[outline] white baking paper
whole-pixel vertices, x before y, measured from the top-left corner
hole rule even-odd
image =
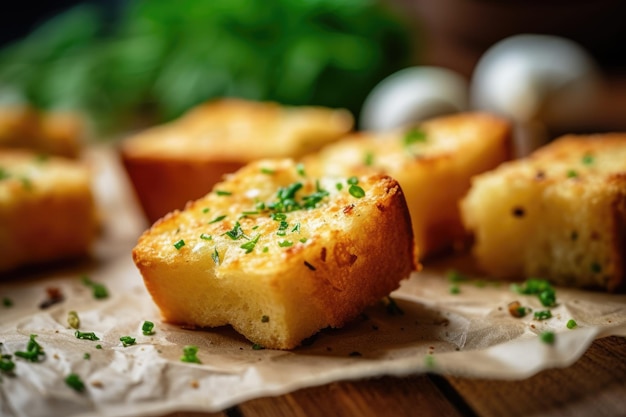
[[[521,319],[510,316],[507,305],[516,300],[536,311],[544,309],[535,296],[522,296],[510,290],[508,283],[483,281],[479,275],[457,285],[461,292],[452,295],[446,273],[451,268],[463,268],[467,259],[451,259],[438,262],[411,276],[392,296],[405,314],[393,315],[382,304],[373,306],[343,329],[325,329],[306,345],[292,351],[254,350],[252,344],[228,327],[197,332],[162,323],[129,254],[139,235],[146,227],[113,151],[99,148],[87,155],[94,168],[98,201],[103,213],[104,228],[91,260],[0,279],[0,297],[14,301],[11,307],[0,306],[0,337],[2,355],[25,349],[31,333],[45,350],[45,358],[36,364],[14,357],[15,375],[0,374],[0,415],[9,417],[62,415],[67,416],[152,416],[177,411],[218,411],[248,399],[279,394],[334,381],[386,375],[404,375],[432,372],[450,375],[504,379],[522,379],[548,368],[569,366],[582,356],[594,339],[611,335],[626,336],[626,296],[557,288],[557,303],[550,320],[536,321],[531,314]],[[66,321],[69,310],[79,313],[81,331],[96,333],[100,341],[78,340]],[[96,301],[82,279],[83,275],[108,287],[110,297]],[[65,300],[43,310],[38,306],[46,297],[46,288],[58,288]],[[201,364],[184,363],[180,359],[185,345],[198,345]],[[87,389],[79,394],[63,382],[70,372],[81,376]],[[542,343],[538,335],[547,329],[556,333],[555,344]],[[155,322],[155,335],[144,336],[140,328],[145,320]],[[125,348],[119,339],[123,336],[136,337],[136,344]],[[565,324],[573,318],[579,326],[569,330]]]

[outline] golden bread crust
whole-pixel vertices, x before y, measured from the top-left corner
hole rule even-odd
[[[359,198],[351,196],[346,178],[315,178],[298,174],[297,165],[290,159],[263,160],[249,164],[215,187],[207,196],[188,204],[185,210],[172,212],[157,222],[141,236],[133,252],[133,258],[151,295],[166,321],[200,327],[213,327],[229,324],[250,340],[269,348],[291,349],[321,329],[329,326],[338,327],[357,316],[362,310],[390,293],[417,267],[409,215],[401,188],[396,181],[386,176],[372,175],[360,177],[357,184],[365,194]],[[303,184],[291,196],[301,208],[287,209],[289,198],[281,199],[296,184]]]
[[[0,150],[0,254],[0,271],[7,271],[23,266],[48,262],[84,255],[88,252],[97,232],[98,224],[95,205],[91,189],[91,175],[89,170],[78,162],[64,158],[48,157],[43,159],[35,153],[17,150]]]
[[[325,147],[317,154],[304,158],[304,162],[311,171],[321,175],[356,175],[375,172],[382,172],[398,180],[405,194],[411,215],[416,243],[422,256],[427,257],[449,249],[466,238],[466,232],[461,222],[457,203],[469,189],[471,176],[492,169],[510,157],[510,124],[504,119],[485,113],[461,113],[455,115],[439,117],[420,124],[388,132],[370,132],[358,133]],[[409,139],[410,132],[416,132],[415,139]]]
[[[506,163],[494,170],[474,178],[472,188],[461,205],[465,225],[475,236],[474,254],[486,272],[496,277],[519,279],[530,277],[543,277],[557,284],[614,291],[624,287],[624,261],[626,253],[624,226],[626,219],[626,134],[601,134],[595,135],[567,135],[556,140],[523,159]]]
[[[173,209],[181,209],[186,202],[204,196],[224,174],[233,172],[249,162],[263,158],[299,157],[336,140],[351,130],[354,122],[351,114],[347,110],[308,106],[296,107],[284,106],[271,102],[254,102],[236,99],[222,99],[207,102],[193,109],[175,121],[143,131],[123,141],[120,150],[122,160],[149,220],[154,221]]]

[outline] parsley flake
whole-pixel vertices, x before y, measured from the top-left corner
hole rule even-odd
[[[180,250],[181,248],[185,246],[185,241],[182,239],[181,239],[176,242],[175,242],[173,246],[177,249],[175,250]]]
[[[75,335],[75,337],[79,339],[95,341],[100,340],[94,332],[82,332],[78,330],[76,330]]]
[[[183,348],[183,356],[179,359],[183,362],[192,363],[196,363],[200,364],[201,362],[197,356],[198,351],[199,349],[197,346],[193,345],[188,345]]]
[[[143,335],[152,335],[155,333],[154,330],[154,323],[150,321],[144,321],[143,325],[142,326],[142,331]]]
[[[91,288],[93,292],[94,299],[104,299],[109,296],[107,288],[102,284],[94,282],[87,276],[83,276],[82,279],[83,284]]]
[[[127,347],[135,344],[136,343],[136,339],[130,336],[123,336],[119,339],[122,343],[123,347]]]
[[[546,343],[551,345],[555,343],[556,336],[554,332],[550,331],[545,331],[540,334],[540,338],[542,342]]]
[[[212,220],[207,223],[210,224],[211,224],[219,222],[223,220],[228,216],[225,215],[222,215],[218,216]]]
[[[356,185],[351,185],[349,189],[349,194],[356,198],[361,198],[365,196],[365,191],[360,186]]]
[[[20,357],[24,359],[28,360],[32,362],[38,362],[40,356],[46,356],[41,345],[39,345],[35,339],[38,335],[31,334],[25,351],[17,351],[14,353],[16,357]]]
[[[257,234],[254,238],[245,243],[240,246],[240,248],[244,249],[246,254],[251,253],[254,249],[259,240],[261,234]]]
[[[85,385],[81,379],[77,374],[73,373],[70,373],[65,379],[65,383],[71,388],[78,392],[82,392],[85,391]]]
[[[573,319],[571,319],[566,323],[566,327],[569,329],[573,329],[578,326],[577,322]]]
[[[4,354],[0,356],[0,371],[3,373],[8,374],[12,374],[13,371],[15,367],[15,364],[12,359],[12,356],[8,354]]]
[[[403,138],[403,145],[406,147],[410,146],[416,143],[421,143],[426,142],[427,138],[426,133],[421,129],[416,127],[416,128],[411,129],[406,132]]]

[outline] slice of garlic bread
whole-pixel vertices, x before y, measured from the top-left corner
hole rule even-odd
[[[318,153],[304,159],[307,168],[318,175],[361,175],[365,173],[380,172],[390,175],[400,183],[404,192],[411,215],[415,239],[421,255],[426,257],[450,248],[464,240],[466,233],[462,225],[457,203],[469,189],[471,176],[492,169],[510,157],[510,124],[505,120],[492,115],[480,113],[462,113],[432,119],[415,126],[384,133],[360,133],[325,147]]]
[[[0,150],[0,271],[7,271],[21,266],[54,261],[87,254],[98,230],[98,224],[94,200],[91,188],[91,171],[79,162],[59,157],[44,157],[31,152],[15,150]]]
[[[461,204],[464,224],[475,236],[474,254],[484,270],[495,277],[518,279],[529,277],[541,277],[560,285],[616,290],[624,286],[626,247],[626,134],[605,134],[588,136],[569,135],[558,139],[538,150],[527,158],[506,163],[494,170],[475,177],[470,191]]]
[[[414,246],[409,215],[402,190],[396,181],[382,174],[349,178],[318,178],[309,176],[292,159],[271,159],[251,163],[217,185],[211,193],[187,205],[186,209],[168,214],[142,235],[133,251],[133,258],[144,279],[146,286],[166,321],[202,328],[229,325],[253,342],[268,348],[289,349],[298,346],[304,339],[329,326],[338,327],[357,316],[362,310],[390,293],[416,268]]]
[[[347,110],[308,106],[285,106],[272,102],[257,102],[235,99],[222,99],[207,102],[193,109],[175,121],[143,131],[123,141],[120,149],[122,160],[148,219],[151,223],[173,209],[182,209],[188,201],[199,198],[209,192],[214,184],[222,180],[224,174],[233,172],[252,161],[263,158],[297,158],[316,150],[348,133],[353,128],[353,117]]]

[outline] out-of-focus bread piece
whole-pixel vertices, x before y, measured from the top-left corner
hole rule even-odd
[[[209,192],[215,183],[221,181],[224,174],[233,172],[250,162],[262,158],[299,157],[340,138],[353,128],[353,118],[349,111],[319,107],[290,107],[271,102],[256,102],[233,99],[223,99],[204,103],[173,122],[146,130],[125,140],[120,149],[123,162],[148,220],[152,222],[171,210],[183,208],[186,202],[200,197]]]
[[[8,107],[0,107],[0,148],[18,148],[30,150],[40,153],[76,158],[81,151],[85,133],[85,127],[81,118],[76,114],[69,112],[42,112],[26,106],[16,106]]]
[[[257,161],[246,166],[215,187],[211,193],[187,206],[185,210],[170,213],[142,235],[133,252],[133,258],[144,279],[146,286],[166,321],[203,328],[229,324],[251,341],[268,348],[289,349],[296,347],[306,338],[328,326],[339,327],[355,317],[367,306],[377,302],[396,288],[416,267],[410,219],[402,190],[395,180],[381,175],[363,176],[348,182],[346,178],[317,178],[306,175],[291,159]]]
[[[602,135],[580,136],[571,135],[560,138],[540,149],[527,158],[506,163],[495,170],[475,177],[470,191],[461,206],[465,225],[475,236],[474,254],[482,268],[491,276],[512,279],[522,279],[528,277],[540,277],[561,285],[611,290],[617,290],[625,287],[626,235],[626,134],[606,134]]]
[[[97,221],[94,200],[92,195],[90,170],[76,161],[59,157],[43,157],[36,153],[19,150],[0,150],[0,273],[23,266],[61,260],[81,256],[88,252],[97,232]]]
[[[510,157],[510,126],[507,121],[492,115],[480,113],[461,113],[432,119],[415,126],[384,133],[367,132],[355,134],[335,144],[329,145],[316,154],[304,159],[307,169],[316,174],[335,175],[360,175],[364,173],[383,172],[398,180],[405,194],[411,216],[416,243],[422,256],[427,257],[452,247],[465,239],[466,233],[461,222],[458,204],[469,188],[471,176],[493,168]]]

